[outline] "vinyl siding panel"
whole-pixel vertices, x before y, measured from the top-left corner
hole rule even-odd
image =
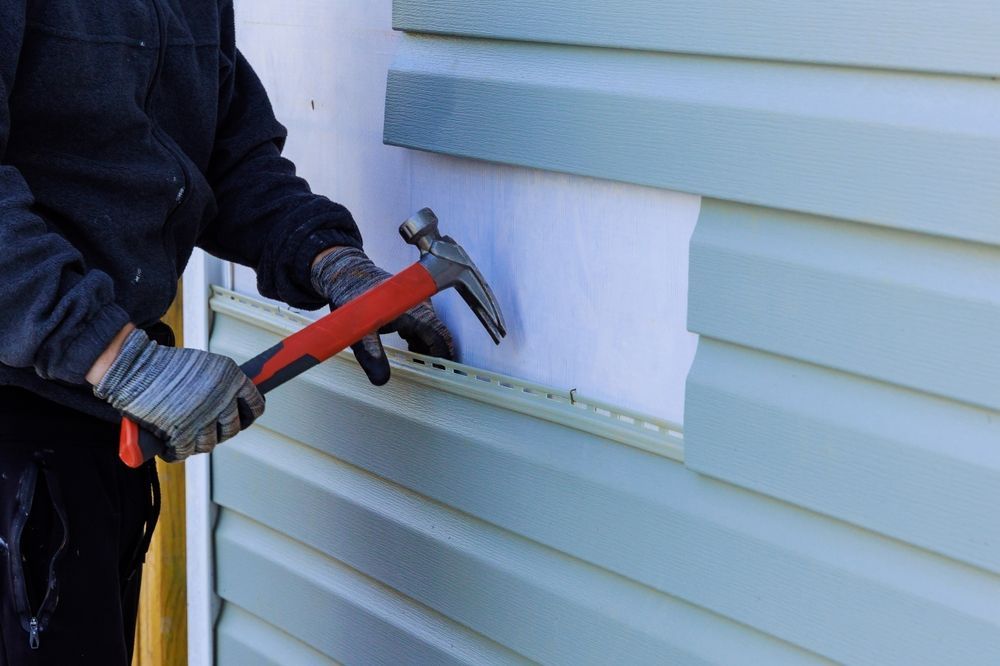
[[[557,0],[395,0],[393,26],[406,31],[474,37],[684,53],[742,58],[822,63],[993,76],[1000,72],[1000,46],[994,36],[1000,31],[1000,14],[990,0],[965,0],[954,4],[929,1],[892,0],[876,3],[860,0],[775,2],[771,0],[710,0],[694,3],[681,0],[630,0],[627,4],[595,0],[581,0],[571,3]]]
[[[217,663],[221,666],[338,666],[340,665],[268,623],[250,614],[233,604],[227,604],[218,622]]]
[[[1000,320],[1000,247],[949,241],[918,234],[894,232],[873,227],[705,200],[691,246],[689,326],[701,334],[995,410],[1000,409],[1000,347],[997,343]]]
[[[266,620],[325,654],[349,663],[504,664],[519,661],[508,651],[421,607],[352,570],[284,536],[235,513],[224,511],[216,533],[216,555],[218,563],[218,591],[222,598]]]
[[[1000,422],[994,413],[846,374],[704,338],[688,381],[687,446],[686,463],[692,469],[820,511],[996,573],[1000,571],[1000,528],[993,509],[1000,498]]]
[[[690,327],[704,336],[687,385],[688,465],[693,469],[832,515],[994,572],[1000,572],[1000,533],[988,507],[996,505],[1000,467],[1000,410],[996,334],[1000,327],[1000,252],[999,248],[707,200],[692,242]]]
[[[215,496],[225,507],[253,516],[427,606],[537,661],[552,663],[739,663],[788,663],[789,648],[676,600],[450,509],[308,448],[261,430],[218,456],[219,481]]]
[[[699,476],[670,458],[433,386],[433,370],[423,374],[419,390],[398,367],[397,379],[383,391],[367,386],[349,361],[340,360],[323,365],[269,396],[269,409],[255,433],[218,450],[214,457],[216,500],[230,512],[279,529],[297,544],[371,580],[531,659],[557,663],[605,663],[616,655],[631,663],[656,662],[655,656],[674,654],[681,663],[810,663],[826,659],[858,663],[903,664],[1000,658],[1000,582],[983,572],[799,508]],[[218,298],[230,312],[217,318],[212,348],[240,359],[276,340],[267,323],[233,307],[234,299]]]
[[[726,200],[841,218],[975,241],[999,242],[1000,228],[992,222],[1000,197],[992,182],[1000,167],[1000,86],[989,80],[936,76],[901,76],[890,72],[727,60],[630,51],[407,35],[388,74],[385,141],[395,145],[680,190]]]

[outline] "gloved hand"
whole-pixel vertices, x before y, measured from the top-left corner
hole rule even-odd
[[[95,395],[167,441],[167,460],[182,460],[193,454],[211,451],[218,443],[232,437],[252,423],[264,410],[264,399],[255,386],[234,361],[226,357],[195,349],[180,349],[162,346],[150,340],[143,330],[135,329],[126,338],[118,355],[94,390]]]
[[[332,309],[339,307],[366,291],[391,277],[389,273],[377,267],[362,250],[349,247],[338,247],[315,263],[311,275],[314,289],[328,298]],[[435,313],[429,300],[412,309],[381,329],[378,333],[397,332],[408,344],[410,351],[451,360],[455,359],[455,349],[453,339],[448,329]],[[386,383],[390,375],[389,363],[377,332],[368,336],[351,348],[372,384],[378,386]]]

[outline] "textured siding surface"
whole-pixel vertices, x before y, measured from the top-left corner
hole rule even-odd
[[[388,75],[385,139],[393,144],[698,193],[715,198],[850,219],[978,241],[1000,242],[1000,227],[993,216],[1000,207],[1000,190],[993,185],[1000,166],[1000,85],[989,79],[936,76],[908,76],[884,71],[807,66],[595,48],[408,35]]]
[[[875,3],[864,0],[797,0],[789,3],[770,0],[630,0],[626,3],[603,0],[413,0],[394,0],[394,27],[407,31],[501,39],[759,59],[823,63],[986,75],[1000,74],[1000,45],[994,37],[1000,29],[1000,14],[991,0],[964,0],[955,4],[928,0],[885,0]]]
[[[827,660],[878,663],[973,663],[1000,653],[1000,581],[988,573],[754,492],[694,474],[676,459],[673,432],[660,433],[660,448],[631,435],[633,429],[587,423],[612,417],[588,411],[579,422],[564,412],[582,411],[554,401],[547,415],[515,400],[524,390],[492,384],[466,391],[467,377],[397,365],[393,383],[382,391],[368,386],[349,359],[337,358],[273,393],[261,425],[213,453],[213,498],[223,509],[216,535],[217,589],[224,602],[218,642],[219,663],[505,663],[823,663]],[[297,318],[243,298],[219,294],[212,349],[241,360],[296,327]],[[705,347],[713,361],[726,369],[725,351]],[[803,482],[807,500],[831,491]],[[759,402],[769,395],[750,384],[746,392]],[[899,528],[922,534],[916,520]],[[935,530],[948,543],[948,524]],[[955,541],[966,553],[978,546]],[[952,537],[966,526],[950,526]]]
[[[412,148],[706,194],[691,246],[688,327],[702,337],[686,391],[684,465],[651,456],[640,463],[590,452],[576,433],[567,446],[547,434],[517,458],[503,458],[483,497],[470,504],[443,468],[474,465],[467,446],[441,457],[433,477],[400,467],[396,483],[686,604],[783,643],[785,660],[888,664],[1000,664],[1000,531],[994,508],[1000,498],[1000,188],[1000,55],[995,38],[1000,12],[987,2],[663,2],[395,0],[394,24],[406,34],[388,77],[385,141]],[[635,622],[649,615],[636,597],[614,613]],[[540,653],[515,647],[531,659],[572,661],[573,653]],[[489,441],[490,420],[478,423],[472,440]],[[510,503],[506,491],[531,499],[531,511]],[[733,639],[716,632],[715,649]],[[604,597],[595,583],[583,597]],[[502,644],[511,639],[479,628]]]
[[[217,647],[220,663],[231,664],[258,664],[262,666],[285,666],[289,664],[309,664],[317,666],[336,666],[337,663],[278,629],[273,625],[243,610],[234,604],[227,604],[219,620],[217,628]]]

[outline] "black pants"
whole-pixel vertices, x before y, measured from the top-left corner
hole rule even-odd
[[[0,614],[0,665],[75,664],[127,665],[131,662],[138,602],[142,563],[159,511],[159,489],[153,461],[133,471],[117,459],[117,426],[50,402],[25,391],[10,387],[0,387]]]

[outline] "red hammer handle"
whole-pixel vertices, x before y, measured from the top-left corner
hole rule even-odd
[[[308,326],[284,339],[273,347],[244,363],[241,368],[260,390],[265,393],[329,358],[395,319],[404,313],[437,293],[438,287],[434,279],[423,265],[416,263]],[[126,465],[135,468],[165,450],[165,443],[155,435],[126,417],[122,421],[119,446],[119,456]]]

